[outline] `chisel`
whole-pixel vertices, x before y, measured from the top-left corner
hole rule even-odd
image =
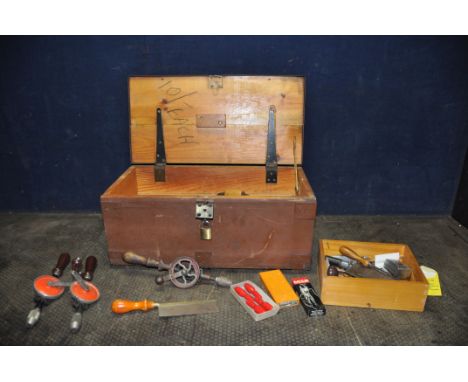
[[[219,311],[215,300],[197,301],[182,302],[160,303],[150,300],[134,301],[119,299],[113,301],[112,306],[112,311],[117,314],[123,314],[128,312],[140,310],[145,312],[153,309],[158,308],[159,317],[166,317],[214,313]]]
[[[376,267],[371,261],[358,255],[355,251],[350,248],[346,246],[342,246],[339,248],[339,252],[343,255],[356,261],[366,268],[373,271],[376,274],[380,273],[381,277],[379,278],[384,278],[391,279],[393,278],[391,274],[384,270]]]

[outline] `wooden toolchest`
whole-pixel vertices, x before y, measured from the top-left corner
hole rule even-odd
[[[314,223],[316,214],[316,198],[302,168],[304,113],[304,78],[273,76],[188,76],[184,77],[131,77],[129,81],[131,165],[100,198],[111,264],[123,264],[122,255],[128,251],[169,262],[180,256],[193,256],[202,267],[310,269]]]

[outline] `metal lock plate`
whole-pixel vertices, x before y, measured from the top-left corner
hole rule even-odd
[[[212,220],[214,217],[214,203],[211,201],[197,201],[196,203],[195,218],[198,219],[207,220],[205,219]]]

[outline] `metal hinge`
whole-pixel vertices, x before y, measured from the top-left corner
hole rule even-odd
[[[277,162],[276,143],[276,109],[274,105],[271,105],[269,109],[268,129],[267,138],[267,143],[266,166],[266,183],[277,183],[277,168],[278,166]]]
[[[163,126],[161,113],[161,109],[157,107],[156,114],[156,158],[154,168],[154,174],[155,182],[164,182],[165,180],[166,154],[165,149],[163,131]]]

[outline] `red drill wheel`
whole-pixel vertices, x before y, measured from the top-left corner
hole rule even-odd
[[[79,302],[85,304],[91,304],[97,301],[100,297],[100,293],[97,287],[93,284],[85,281],[89,289],[87,292],[79,283],[75,281],[71,284],[70,288],[70,292],[75,299]]]
[[[65,288],[60,286],[52,286],[48,284],[61,281],[59,279],[53,276],[47,275],[43,275],[38,277],[34,281],[34,288],[37,294],[42,297],[50,300],[54,300],[60,297],[64,292]]]

